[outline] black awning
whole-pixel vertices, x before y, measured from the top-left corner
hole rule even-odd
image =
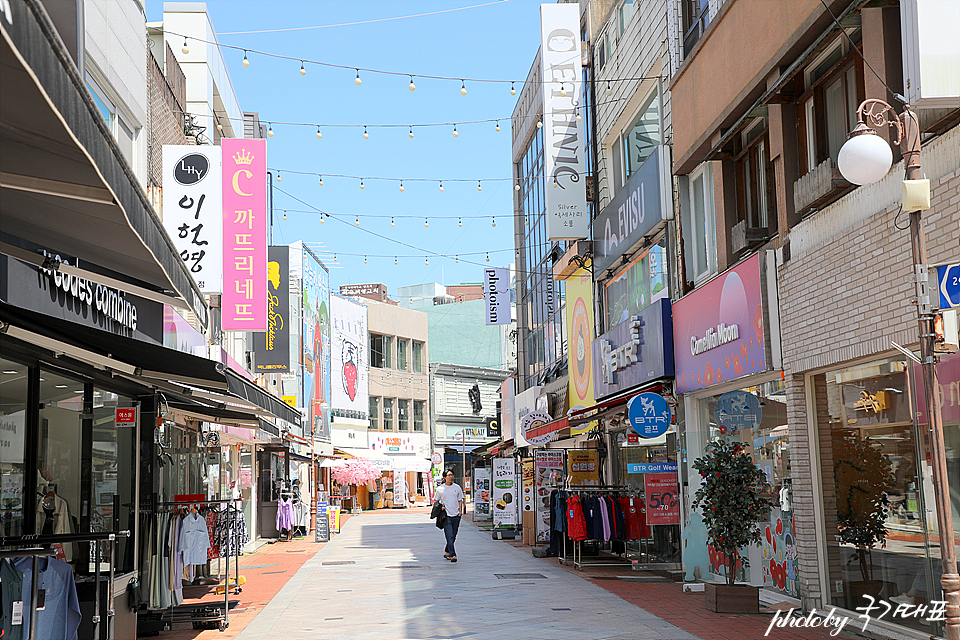
[[[32,333],[73,346],[136,369],[135,376],[148,386],[154,381],[168,380],[234,396],[294,425],[300,426],[300,412],[229,369],[219,362],[169,349],[161,345],[149,343],[23,309],[0,301],[0,323],[8,323]],[[101,361],[100,366],[109,368],[109,364]]]
[[[205,325],[208,319],[206,302],[99,112],[82,77],[38,0],[22,0],[5,4],[8,14],[0,23],[0,63],[4,85],[0,95],[0,149],[0,210],[4,231],[54,252],[76,257],[93,272],[99,267],[117,275],[112,280],[171,296],[194,311]]]

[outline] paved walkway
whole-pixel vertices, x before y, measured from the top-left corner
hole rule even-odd
[[[352,518],[340,534],[303,565],[270,602],[240,633],[239,640],[281,639],[286,640],[410,640],[464,638],[470,640],[602,640],[606,639],[655,640],[698,640],[696,636],[624,600],[605,589],[566,570],[532,557],[529,552],[491,539],[490,535],[464,523],[457,541],[459,562],[455,565],[443,559],[443,535],[420,509],[401,512],[379,512]],[[500,578],[495,574],[537,574],[543,578],[529,576]]]

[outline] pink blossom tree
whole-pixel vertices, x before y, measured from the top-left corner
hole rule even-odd
[[[346,461],[345,465],[338,468],[333,472],[333,479],[341,485],[359,485],[381,477],[381,472],[368,460],[364,458],[353,458]]]

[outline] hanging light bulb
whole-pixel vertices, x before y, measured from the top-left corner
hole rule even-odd
[[[334,254],[334,262],[338,262],[337,254]]]
[[[367,264],[368,263],[367,256],[365,256],[364,259],[364,264]]]
[[[425,228],[429,227],[429,223],[427,218],[425,216],[425,222],[424,224]]]
[[[322,175],[320,175],[319,178],[319,186],[323,186],[324,182],[323,181]]]
[[[398,259],[395,255],[395,265],[399,264],[398,263]]]
[[[458,133],[457,129],[456,124],[454,124],[453,133],[453,137],[458,137],[459,134]]]
[[[287,219],[287,215],[285,212],[283,215],[283,219],[285,220]]]
[[[405,190],[403,185],[402,180],[400,182],[399,191],[402,192]]]
[[[461,95],[464,96],[467,94],[467,90],[465,86],[465,81],[462,80],[462,86],[460,92]]]
[[[247,52],[248,51],[244,50],[244,57],[242,61],[242,66],[245,67],[249,67],[249,61],[247,56]]]
[[[478,185],[477,189],[478,191],[482,191],[482,186],[480,181],[478,179]]]
[[[305,66],[304,65],[304,61],[301,61],[301,64],[300,75],[303,76],[306,74]]]
[[[322,134],[319,124],[318,126],[316,135],[317,139],[322,139]]]
[[[425,257],[425,266],[429,266],[429,261],[427,257]]]
[[[279,170],[277,173],[277,182],[280,182],[281,180],[281,174]]]
[[[459,264],[459,258],[457,255],[455,260],[456,264]]]
[[[274,135],[274,133],[272,129],[272,123],[271,125],[270,123],[269,128],[267,133],[268,137],[273,137]]]
[[[359,227],[360,225],[359,217],[357,216],[355,220],[355,226]]]
[[[364,183],[362,179],[361,180],[360,185],[360,189],[364,189]]]
[[[367,127],[365,125],[364,128],[363,137],[366,141],[366,139],[369,139],[369,135],[367,131]]]
[[[578,122],[582,121],[582,117],[579,108],[577,110],[576,117],[576,121]]]
[[[222,124],[218,119],[216,127],[217,127],[218,131],[222,132],[223,128]]]
[[[490,261],[489,254],[488,252],[486,255],[486,262],[489,262]]]
[[[461,227],[462,227],[462,218],[458,217],[458,226]]]
[[[558,183],[556,178],[555,176],[552,183],[552,187],[556,188],[558,185]]]
[[[515,191],[519,191],[521,188],[520,181],[518,180],[515,185]]]
[[[410,77],[409,90],[413,92],[416,88],[414,82],[412,74]]]
[[[566,97],[565,82],[562,82],[561,85],[560,90],[560,94],[559,92],[560,97]]]
[[[357,69],[357,74],[354,82],[357,86],[361,85],[362,81],[359,75],[359,69]]]
[[[442,192],[444,191],[444,188],[442,184],[442,181],[440,181],[439,184],[439,191]]]
[[[408,135],[411,140],[414,136],[414,133],[411,126],[409,130],[409,134]]]
[[[496,221],[495,217],[492,217],[492,227],[496,227]]]
[[[541,129],[543,125],[542,120],[542,118],[538,116],[538,119],[536,125],[538,129]]]
[[[495,129],[498,133],[500,130],[500,128],[499,121],[498,122],[497,120]]]
[[[182,49],[182,53],[186,55],[187,54],[189,54],[190,50],[187,41],[186,37],[184,37],[184,43]]]
[[[608,97],[612,95],[612,89],[610,81],[608,79],[606,87],[606,96],[608,96]]]
[[[524,226],[529,226],[529,221],[528,216],[525,215],[524,218]]]
[[[511,85],[510,92],[511,96],[517,95],[516,94],[516,92],[513,81],[512,83],[511,81]]]
[[[325,223],[325,216],[322,214],[321,213],[320,223],[323,224]]]
[[[391,227],[395,227],[395,223],[393,215],[391,218]]]

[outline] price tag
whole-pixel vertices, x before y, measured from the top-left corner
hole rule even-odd
[[[22,625],[23,615],[23,601],[14,601],[12,609],[12,626],[18,626]]]
[[[43,611],[45,607],[45,603],[47,590],[43,589],[42,590],[38,590],[37,595],[37,602],[36,611]]]

